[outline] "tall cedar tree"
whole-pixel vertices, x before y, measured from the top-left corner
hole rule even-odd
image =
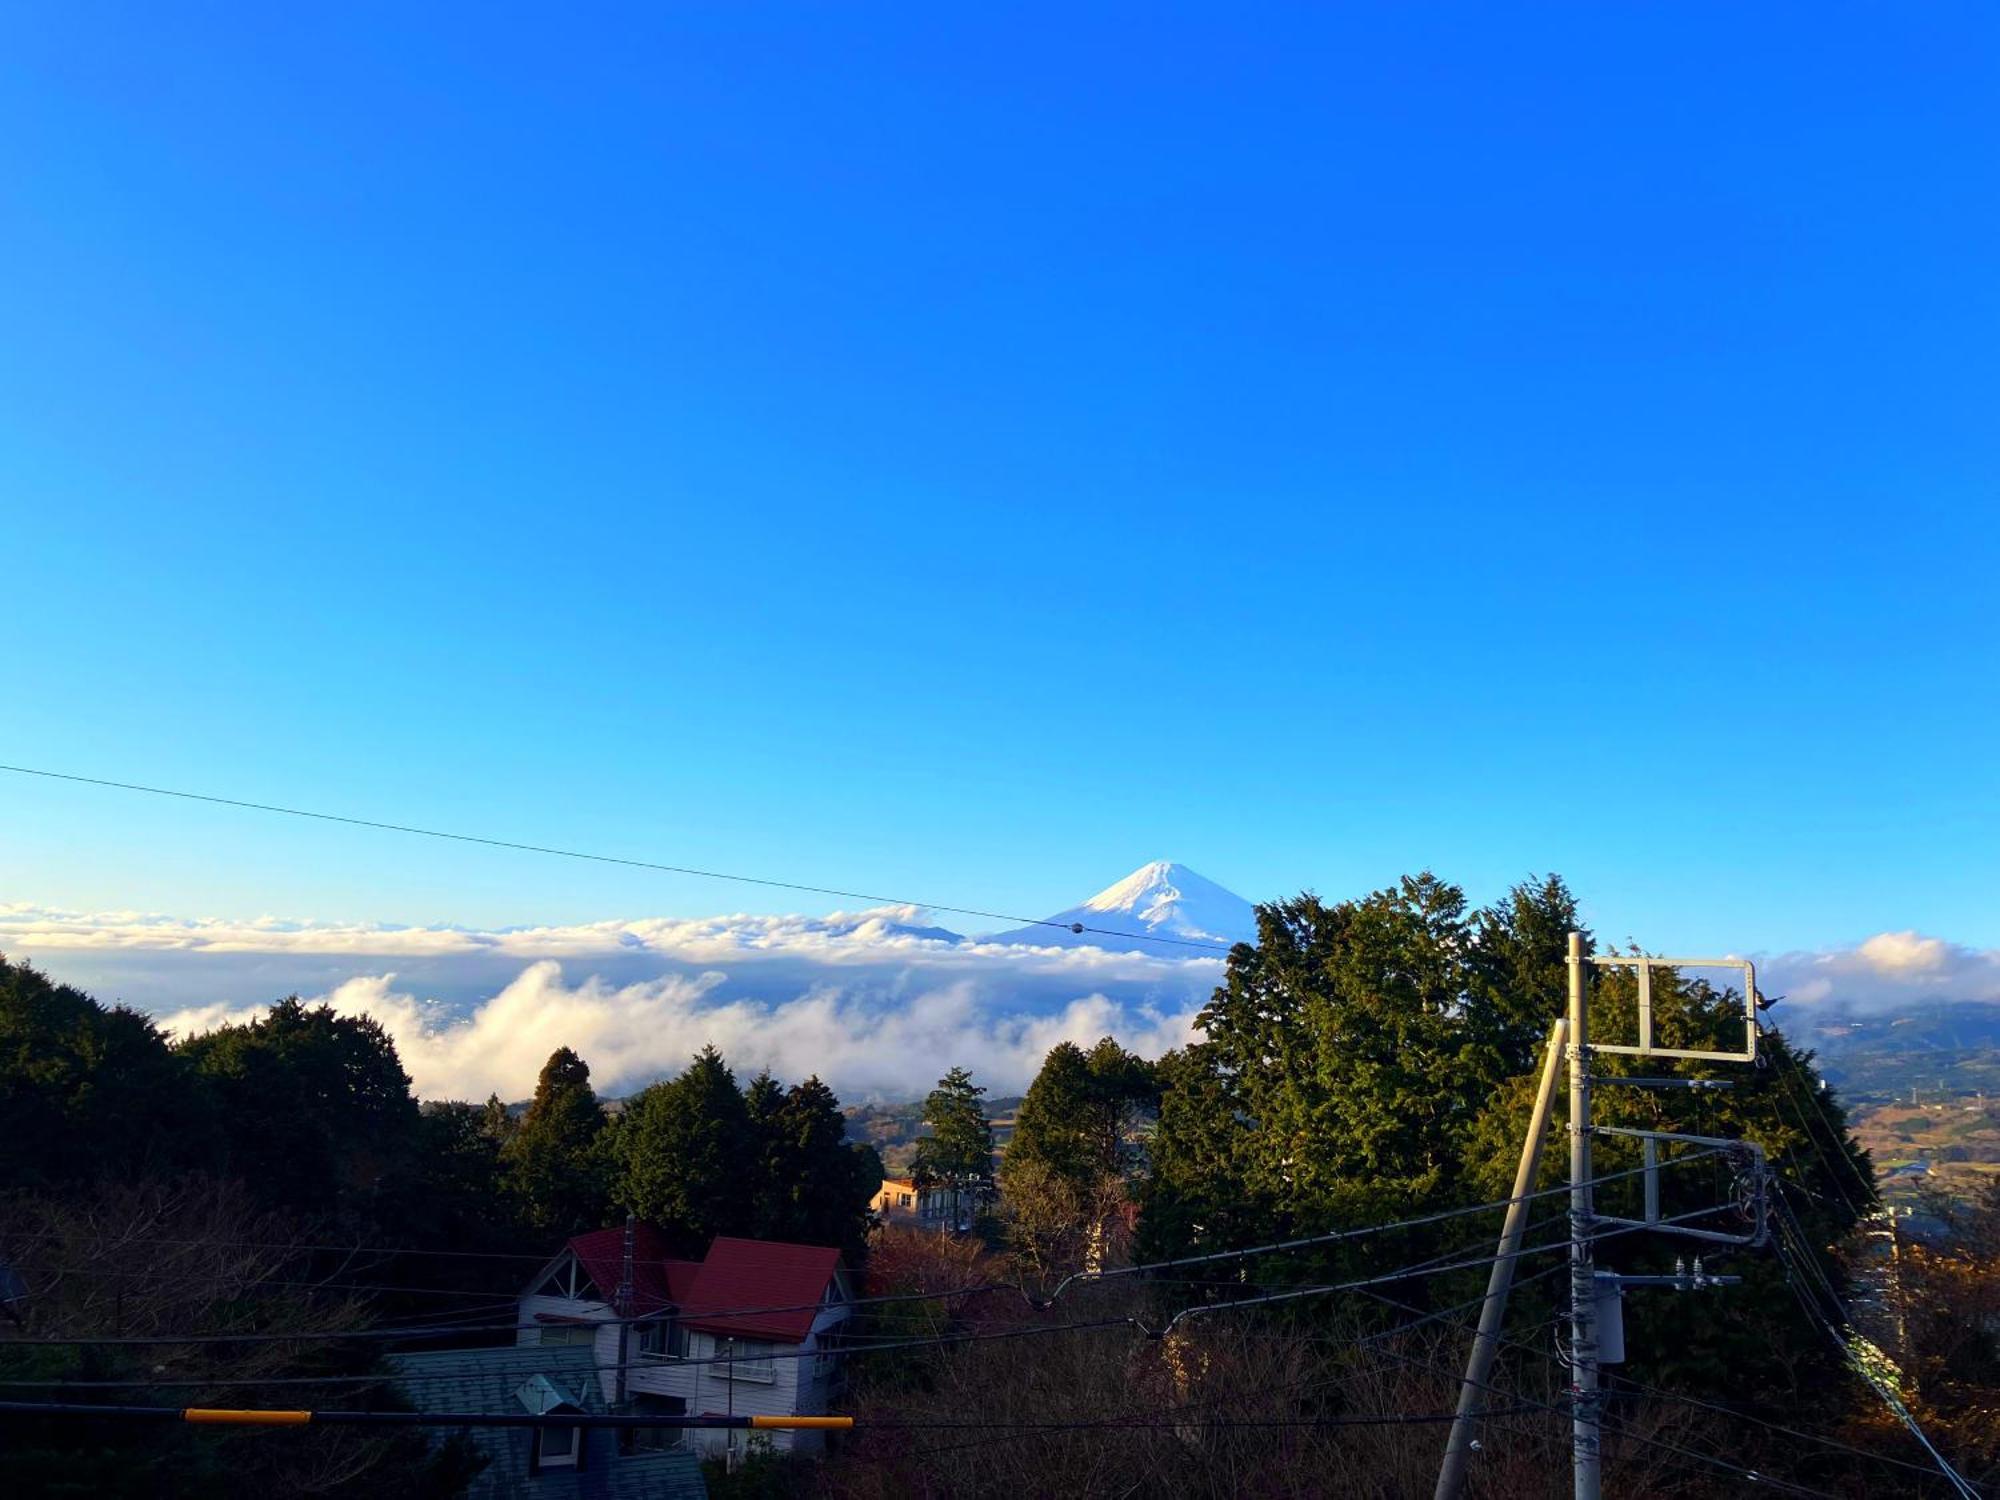
[[[864,1251],[870,1219],[867,1206],[882,1182],[881,1160],[872,1147],[845,1141],[845,1123],[836,1095],[815,1076],[786,1091],[766,1072],[753,1081],[745,1102],[757,1143],[758,1159],[749,1233],[759,1237],[801,1243],[839,1246],[852,1262]]]
[[[1002,1180],[1031,1163],[1047,1168],[1081,1188],[1087,1188],[1104,1179],[1123,1177],[1137,1155],[1130,1138],[1140,1118],[1159,1103],[1155,1067],[1106,1036],[1088,1052],[1065,1040],[1051,1050],[1023,1100],[1002,1166]]]
[[[80,1182],[129,1181],[208,1165],[221,1143],[207,1097],[186,1060],[175,1053],[149,1019],[124,1007],[107,1008],[71,986],[55,984],[29,965],[0,959],[0,1142],[0,1191],[61,1187]]]
[[[931,1133],[918,1141],[914,1159],[914,1173],[920,1186],[942,1186],[967,1194],[976,1209],[994,1198],[992,1132],[983,1103],[984,1087],[973,1083],[970,1073],[962,1067],[953,1067],[926,1098],[923,1119]]]
[[[1211,1236],[1232,1225],[1253,1236],[1269,1224],[1306,1231],[1393,1217],[1448,1194],[1459,1173],[1463,1136],[1508,1065],[1494,1041],[1500,1029],[1468,983],[1466,956],[1473,943],[1460,890],[1425,873],[1356,902],[1328,905],[1309,895],[1259,908],[1259,943],[1232,951],[1225,981],[1198,1018],[1206,1038],[1162,1064],[1169,1085],[1153,1145],[1156,1169],[1147,1207],[1150,1248],[1167,1248],[1199,1222]]]
[[[373,1224],[394,1223],[422,1196],[418,1107],[390,1036],[374,1018],[337,1015],[328,1005],[309,1007],[293,996],[247,1024],[225,1026],[183,1042],[180,1050],[206,1085],[221,1117],[227,1121],[228,1170],[250,1183],[267,1204]]]
[[[659,1225],[679,1254],[698,1258],[716,1234],[742,1233],[750,1221],[755,1189],[755,1141],[746,1100],[720,1054],[712,1046],[703,1048],[686,1071],[673,1080],[652,1085],[630,1100],[608,1145],[613,1165],[613,1197],[624,1207]]]
[[[541,1232],[565,1235],[602,1224],[608,1215],[604,1162],[599,1144],[606,1118],[589,1081],[589,1065],[566,1046],[552,1054],[540,1072],[535,1093],[524,1117],[500,1150],[510,1185],[528,1225]]]

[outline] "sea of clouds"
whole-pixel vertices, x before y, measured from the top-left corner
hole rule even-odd
[[[1172,950],[1158,954],[968,941],[925,924],[923,912],[899,906],[823,917],[750,915],[622,921],[498,931],[180,918],[154,913],[83,913],[0,905],[0,948],[98,996],[144,1009],[177,1036],[256,1016],[271,1000],[294,992],[379,1019],[390,1031],[421,1096],[524,1098],[550,1051],[569,1045],[590,1063],[599,1090],[618,1095],[680,1070],[699,1047],[714,1043],[742,1075],[766,1068],[787,1081],[817,1073],[848,1099],[914,1097],[952,1065],[967,1066],[996,1093],[1019,1092],[1057,1041],[1091,1042],[1108,1033],[1150,1056],[1182,1043],[1222,973],[1221,957]]]
[[[1148,1056],[1185,1042],[1224,968],[1219,955],[1133,952],[958,940],[904,906],[816,917],[751,915],[621,921],[491,931],[259,920],[187,919],[149,912],[83,913],[0,905],[0,950],[98,995],[146,1010],[177,1035],[253,1016],[272,1000],[294,992],[379,1019],[391,1032],[420,1095],[433,1098],[525,1097],[549,1052],[570,1045],[588,1060],[600,1090],[621,1095],[680,1069],[697,1048],[713,1042],[743,1075],[765,1067],[787,1081],[817,1073],[848,1099],[915,1097],[952,1065],[966,1065],[997,1094],[1020,1091],[1058,1040],[1088,1043],[1107,1033]],[[1780,1024],[1836,1013],[1873,1014],[1934,1000],[2000,1001],[2000,953],[1908,931],[1881,933],[1844,948],[1759,956],[1761,988],[1786,998]]]

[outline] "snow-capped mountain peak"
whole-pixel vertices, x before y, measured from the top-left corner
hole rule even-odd
[[[1169,938],[1226,945],[1255,938],[1255,911],[1249,902],[1180,863],[1162,860],[1147,863],[1077,906],[1046,919],[1051,925],[1036,925],[994,935],[993,941],[1042,945],[1091,946],[1120,951],[1171,951],[1171,946],[1146,939]],[[1063,929],[1075,927],[1113,929],[1120,936],[1101,931],[1076,932]]]

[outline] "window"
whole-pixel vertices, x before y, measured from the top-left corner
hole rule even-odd
[[[540,1330],[539,1343],[543,1347],[593,1344],[596,1333],[596,1325],[589,1323],[562,1323],[543,1326]]]
[[[912,1203],[912,1194],[905,1192],[897,1194],[897,1202],[898,1206],[906,1208],[910,1207]]]
[[[815,1353],[812,1366],[814,1378],[821,1379],[830,1378],[838,1367],[841,1336],[838,1326],[822,1331],[815,1336]]]
[[[776,1376],[772,1343],[743,1339],[732,1340],[724,1339],[718,1352],[725,1361],[719,1366],[711,1366],[722,1374],[723,1378],[741,1382],[768,1384],[775,1382]]]
[[[642,1427],[631,1428],[631,1447],[640,1451],[673,1449],[683,1446],[686,1430],[673,1427]],[[631,1400],[634,1415],[663,1416],[680,1416],[686,1414],[687,1404],[683,1398],[640,1394]]]
[[[639,1325],[639,1351],[642,1358],[660,1360],[685,1358],[687,1354],[685,1330],[676,1320]]]
[[[582,1443],[582,1428],[571,1426],[567,1427],[543,1427],[535,1429],[535,1444],[533,1464],[536,1469],[562,1467],[579,1468]]]

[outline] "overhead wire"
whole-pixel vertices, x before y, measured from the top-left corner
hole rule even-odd
[[[1825,1492],[1752,1469],[1723,1458],[1633,1430],[1624,1424],[1600,1413],[1600,1419],[1614,1436],[1676,1454],[1737,1476],[1752,1479],[1790,1493],[1832,1500]],[[1487,1381],[1471,1380],[1461,1372],[1446,1369],[1434,1362],[1387,1349],[1389,1357],[1425,1367],[1480,1390],[1524,1402],[1568,1419],[1570,1411],[1552,1402],[1542,1402],[1515,1392],[1507,1392]]]
[[[934,1334],[873,1345],[866,1352],[877,1353],[988,1342],[1055,1333],[1094,1331],[1122,1326],[1155,1338],[1173,1332],[1190,1314],[1231,1312],[1309,1296],[1325,1296],[1487,1265],[1501,1256],[1491,1253],[1443,1263],[1451,1251],[1427,1260],[1345,1282],[1294,1289],[1275,1297],[1253,1297],[1183,1309],[1158,1330],[1129,1315],[1054,1324],[1030,1324],[1005,1329]],[[0,1381],[0,1388],[57,1389],[230,1389],[272,1386],[405,1385],[458,1378],[479,1368],[476,1350],[465,1350],[468,1358],[452,1369],[384,1374],[128,1379],[58,1379]],[[676,1368],[689,1368],[747,1362],[734,1354],[673,1359]],[[819,1358],[825,1350],[800,1348],[758,1354],[757,1361]],[[101,1342],[97,1339],[34,1341],[14,1339],[0,1347],[64,1347]],[[660,1361],[644,1360],[592,1365],[593,1374],[655,1367]],[[1566,1240],[1509,1251],[1507,1258],[1527,1257],[1568,1247]],[[1623,1224],[1593,1236],[1604,1241],[1657,1226]],[[148,1337],[101,1340],[110,1344],[158,1345],[171,1340]],[[659,1319],[657,1314],[643,1318],[591,1320],[593,1328]],[[1663,1222],[1696,1217],[1714,1210],[1705,1208]],[[748,1315],[703,1312],[704,1319]],[[213,1343],[241,1342],[224,1336]]]
[[[1341,1382],[1342,1374],[1319,1374],[1270,1386],[1261,1386],[1254,1392],[1228,1391],[1192,1399],[1162,1408],[1145,1408],[1158,1414],[1175,1413],[1180,1414],[1282,1392],[1300,1393]],[[876,1465],[910,1462],[944,1454],[1023,1440],[1023,1435],[1003,1432],[998,1436],[893,1455],[863,1456],[861,1461]],[[1415,1329],[1443,1314],[1476,1306],[1488,1299],[1484,1296],[1458,1305],[1352,1341],[1359,1346]],[[1239,1329],[1231,1331],[1231,1339],[1257,1338],[1265,1335]],[[1550,1273],[1546,1270],[1520,1279],[1515,1285],[1525,1284]],[[1377,1299],[1396,1305],[1393,1300],[1371,1292]],[[1549,1270],[1567,1270],[1560,1262]],[[1188,1424],[1184,1422],[1166,1424],[1177,1428]]]
[[[1272,1243],[1150,1262],[1065,1278],[1047,1298],[1035,1299],[1014,1282],[992,1281],[933,1291],[890,1293],[844,1299],[843,1306],[862,1307],[916,1301],[934,1301],[1006,1291],[1020,1294],[1038,1311],[1048,1310],[1073,1286],[1096,1284],[1121,1277],[1263,1256],[1360,1240],[1398,1229],[1422,1227],[1568,1193],[1565,1186],[1398,1220]],[[321,1338],[339,1341],[375,1338],[422,1338],[425,1330],[417,1327],[400,1330],[347,1330],[290,1334],[276,1332],[249,1334],[202,1332],[134,1336],[106,1335],[0,1340],[0,1347],[31,1345],[58,1347],[312,1341]],[[823,1304],[819,1300],[791,1304],[701,1310],[702,1319],[719,1319],[815,1310]],[[542,1323],[512,1321],[446,1330],[455,1333],[516,1333],[544,1327]],[[598,1326],[655,1322],[662,1316],[657,1312],[591,1320]],[[1595,1176],[1593,1186],[1644,1174],[1643,1167]],[[1659,1164],[1663,1167],[1683,1165],[1715,1153],[1714,1147]],[[544,1265],[560,1260],[561,1252],[536,1258]],[[1473,1260],[1466,1265],[1486,1264],[1491,1257]]]
[[[203,1425],[229,1425],[224,1419],[233,1414],[248,1419],[242,1425],[324,1425],[462,1428],[472,1426],[520,1427],[661,1428],[692,1427],[730,1419],[629,1413],[526,1413],[363,1411],[296,1409],[224,1409],[80,1403],[0,1401],[0,1416],[49,1416],[138,1421],[191,1420]],[[999,1428],[1041,1431],[1122,1430],[1158,1430],[1182,1424],[1112,1419],[942,1421],[887,1418],[840,1418],[840,1430],[959,1431]],[[1232,1418],[1209,1422],[1208,1426],[1257,1428],[1431,1425],[1455,1420],[1452,1412],[1349,1414],[1301,1418]],[[766,1418],[771,1426],[783,1425],[785,1418]],[[760,1419],[748,1414],[737,1421],[753,1423]],[[258,1418],[297,1418],[290,1421],[262,1421]]]
[[[1797,1283],[1796,1274],[1787,1254],[1781,1250],[1780,1260],[1796,1296],[1813,1321],[1825,1332],[1847,1363],[1863,1380],[1931,1458],[1939,1471],[1966,1500],[1977,1500],[1978,1493],[1937,1448],[1899,1395],[1862,1360],[1853,1347],[1850,1335],[1843,1335],[1824,1311],[1814,1306]],[[1851,1319],[1847,1318],[1842,1307],[1842,1323],[1851,1328]]]
[[[1865,1199],[1874,1200],[1880,1196],[1877,1186],[1865,1177],[1847,1149],[1842,1130],[1835,1124],[1818,1092],[1807,1087],[1803,1079],[1797,1076],[1801,1069],[1779,1069],[1781,1092],[1798,1122],[1810,1148],[1850,1211],[1858,1218],[1866,1215],[1848,1192],[1842,1174],[1833,1170],[1810,1123],[1810,1119],[1817,1119],[1833,1149],[1833,1154],[1842,1164]],[[1802,1092],[1807,1109],[1801,1113],[1795,1100]]]
[[[216,1388],[288,1384],[299,1385],[401,1383],[458,1378],[464,1369],[477,1369],[476,1358],[453,1370],[404,1372],[393,1375],[252,1377],[235,1381],[226,1376],[205,1379],[0,1381],[0,1387],[125,1389]],[[0,1347],[156,1346],[195,1342],[221,1344],[347,1340],[372,1332],[368,1330],[338,1330],[319,1335],[206,1336],[196,1340],[160,1336],[63,1338],[44,1340],[12,1339],[0,1343]],[[871,1345],[860,1352],[880,1352],[1121,1326],[1154,1333],[1129,1315],[1059,1324],[1031,1324],[1009,1329],[936,1334]],[[1302,1289],[1308,1294],[1323,1295],[1490,1264],[1491,1254],[1442,1264],[1456,1251],[1347,1283]],[[703,1321],[747,1317],[759,1312],[794,1311],[821,1307],[815,1303],[770,1309],[702,1310]],[[591,1320],[592,1329],[661,1320],[659,1313]],[[672,1360],[680,1368],[739,1362],[731,1355]],[[654,1367],[656,1360],[593,1366],[595,1374]],[[803,1349],[774,1351],[758,1359],[795,1359],[816,1357],[823,1351]],[[493,1325],[491,1332],[524,1331],[542,1324]],[[1218,1310],[1255,1305],[1256,1298],[1214,1305]],[[1524,1256],[1558,1248],[1554,1242],[1518,1252]],[[400,1330],[396,1338],[421,1338],[421,1330]],[[945,1293],[893,1294],[932,1300]],[[459,1328],[445,1332],[468,1333],[482,1330]]]
[[[1117,938],[1227,953],[1233,945],[1216,941],[1125,930],[948,904],[867,893],[804,882],[750,875],[436,829],[382,820],[25,766],[0,764],[0,772],[117,790],[526,853],[866,902],[879,906],[912,906],[952,914]]]
[[[1791,1428],[1751,1413],[1646,1383],[1619,1371],[1600,1372],[1644,1394],[1711,1410],[1770,1430],[1786,1437],[1817,1443],[1848,1454],[1937,1478],[1936,1469],[1861,1448],[1828,1436]],[[1389,1330],[1354,1341],[1364,1345],[1382,1337],[1399,1333],[1433,1320],[1446,1319],[1461,1332],[1472,1332],[1462,1315],[1483,1305],[1493,1294],[1489,1293]],[[1560,1363],[1558,1357],[1530,1343],[1519,1332],[1498,1334],[1496,1343],[1544,1360]],[[1565,1260],[1515,1280],[1514,1289],[1570,1269]],[[1404,1311],[1417,1311],[1414,1306],[1372,1289],[1364,1294]],[[1568,1314],[1560,1312],[1537,1326],[1545,1327],[1562,1322]]]

